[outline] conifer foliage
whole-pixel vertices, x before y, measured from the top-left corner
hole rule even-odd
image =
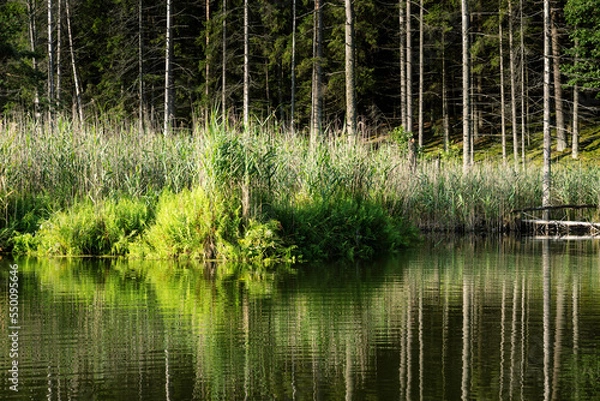
[[[464,153],[470,153],[481,135],[499,136],[512,138],[515,164],[528,128],[542,123],[542,10],[538,2],[469,0],[378,2],[374,0],[299,1],[249,0],[156,0],[7,0],[0,5],[0,112],[4,115],[19,112],[51,119],[55,112],[74,113],[73,121],[109,116],[113,120],[139,122],[139,129],[174,130],[217,115],[237,123],[251,119],[277,118],[282,127],[299,132],[329,132],[356,131],[356,135],[375,135],[402,126],[406,132],[418,132],[419,142],[437,135],[444,138],[444,148],[448,150],[450,138],[461,139],[461,128],[469,134]],[[597,91],[600,86],[600,12],[593,2],[581,0],[552,0],[553,89],[559,138],[564,146],[565,126],[572,125],[573,115],[567,101],[579,91]],[[577,101],[593,107],[595,96],[580,96]],[[580,107],[576,118],[586,118],[587,107]]]

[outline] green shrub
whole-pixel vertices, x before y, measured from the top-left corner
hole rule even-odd
[[[386,253],[393,252],[415,240],[418,236],[412,226],[399,217],[391,215],[383,206],[368,199],[340,198],[323,201],[314,201],[309,198],[299,199],[294,207],[278,210],[276,214],[280,219],[283,228],[284,238],[297,246],[297,250],[305,260],[359,259],[368,259]]]
[[[228,208],[228,202],[222,199],[212,199],[201,187],[191,190],[186,189],[176,194],[166,190],[160,197],[156,209],[156,218],[154,223],[131,249],[133,256],[156,258],[167,258],[180,257],[197,258],[207,260],[230,254],[230,249],[239,235],[239,226],[241,222],[238,211],[234,209]]]
[[[262,263],[269,264],[272,262],[292,262],[295,260],[293,253],[296,248],[296,245],[287,246],[282,239],[280,235],[281,228],[279,222],[275,220],[269,220],[266,224],[251,220],[245,229],[243,237],[238,240],[239,250],[242,259],[254,263]]]
[[[42,255],[64,255],[68,256],[81,255],[103,256],[108,255],[123,255],[127,253],[129,244],[144,230],[151,216],[148,206],[142,202],[125,198],[116,202],[108,200],[97,205],[88,202],[80,203],[65,211],[56,212],[41,224],[39,230],[33,235],[28,233],[14,237],[14,253],[28,253]]]

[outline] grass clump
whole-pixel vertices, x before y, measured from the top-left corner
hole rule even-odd
[[[276,211],[282,222],[284,236],[290,241],[297,245],[303,257],[309,260],[360,259],[369,259],[379,255],[392,252],[408,245],[417,237],[417,233],[412,226],[399,216],[394,216],[380,204],[368,199],[357,199],[345,197],[337,197],[326,200],[317,200],[307,197],[300,197],[294,206]]]
[[[161,258],[185,257],[190,258],[215,259],[218,253],[223,254],[236,237],[240,220],[236,210],[228,209],[224,202],[219,202],[210,198],[202,188],[191,190],[186,189],[176,194],[166,190],[160,197],[156,209],[156,216],[155,220],[145,233],[131,248],[132,256],[138,257]]]
[[[43,222],[35,234],[27,233],[15,236],[13,240],[14,252],[40,255],[79,256],[83,255],[92,256],[125,255],[131,242],[144,231],[151,217],[151,212],[146,203],[126,198],[115,201],[109,200],[96,204],[89,202],[78,203],[73,207],[65,211],[56,212]]]
[[[6,192],[0,190],[0,251],[3,251],[5,247],[11,248],[13,245],[13,237],[27,233],[32,234],[38,229],[40,222],[46,219],[51,215],[52,203],[47,197],[27,194],[20,194],[14,191]]]
[[[289,245],[283,240],[281,235],[282,227],[279,221],[272,219],[264,223],[253,220],[250,220],[248,226],[245,228],[243,237],[238,240],[239,254],[244,256],[242,259],[252,263],[258,263],[271,264],[272,262],[283,261],[295,262],[297,254],[298,245]]]
[[[277,261],[293,261],[292,247],[284,243],[279,234],[280,224],[274,220],[263,222],[252,220],[244,221],[240,213],[241,204],[237,198],[225,199],[214,193],[209,195],[203,188],[198,187],[193,190],[185,190],[176,194],[169,192],[163,193],[158,202],[155,221],[148,229],[130,248],[131,256],[150,258],[186,258],[206,260],[228,260],[255,263],[267,263]]]

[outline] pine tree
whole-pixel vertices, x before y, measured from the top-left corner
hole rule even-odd
[[[570,64],[563,67],[569,77],[569,84],[573,85],[576,84],[582,89],[600,89],[600,69],[597,67],[600,60],[600,14],[598,11],[598,5],[594,2],[583,0],[567,0],[565,8],[565,19],[570,28],[569,30],[572,43],[569,53],[573,60]]]

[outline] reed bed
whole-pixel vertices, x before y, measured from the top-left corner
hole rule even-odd
[[[65,119],[58,119],[52,128],[24,119],[0,121],[0,242],[3,249],[61,254],[85,253],[134,255],[148,257],[171,257],[182,254],[190,257],[209,258],[288,260],[300,259],[367,258],[405,246],[416,238],[416,230],[493,232],[507,229],[512,210],[538,205],[541,198],[541,170],[535,166],[517,170],[492,161],[480,162],[464,174],[459,160],[421,158],[416,166],[410,164],[401,143],[390,141],[377,147],[332,136],[318,143],[310,143],[303,135],[293,136],[274,126],[256,125],[248,130],[233,129],[213,120],[208,128],[200,127],[168,136],[152,132],[139,132],[136,125],[128,126],[100,123],[77,127]],[[600,203],[600,168],[571,164],[554,166],[553,197],[556,203]],[[90,235],[94,238],[111,238],[102,248],[94,249],[75,244],[58,248],[55,243],[86,236],[73,234],[82,224],[77,215],[105,216],[84,224],[97,228]],[[138,216],[136,229],[130,229],[118,213],[122,209]]]

